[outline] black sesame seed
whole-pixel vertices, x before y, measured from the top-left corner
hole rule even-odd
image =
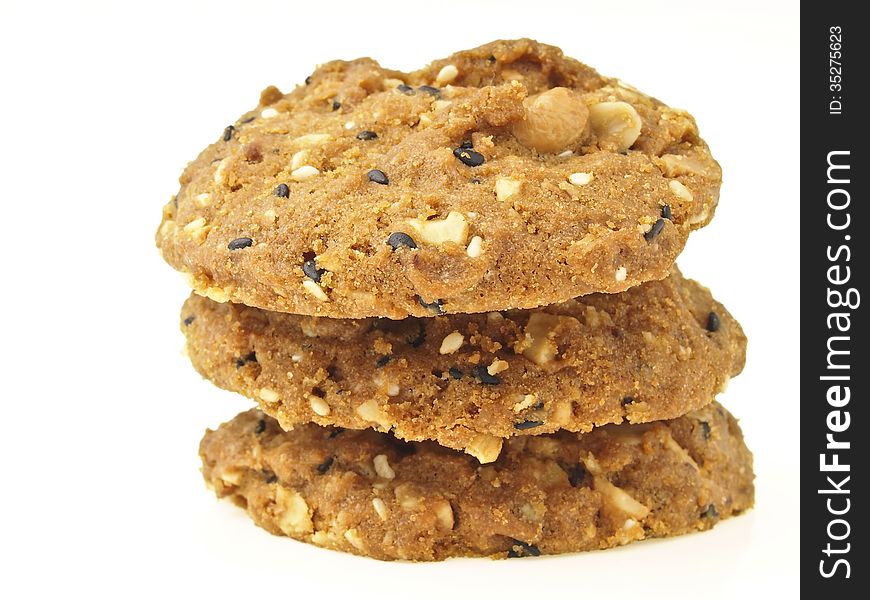
[[[459,146],[460,149],[472,149],[473,147],[473,142],[470,140],[464,140]]]
[[[490,55],[487,59],[488,62],[492,63],[496,62],[497,59],[496,58],[494,55]]]
[[[256,118],[255,114],[251,116],[246,118],[240,121],[241,124],[247,124],[253,122]]]
[[[380,357],[379,357],[377,361],[376,362],[376,366],[379,368],[384,367],[392,359],[392,355],[384,355]]]
[[[334,427],[329,431],[328,435],[328,439],[333,439],[344,432],[345,430],[342,428],[338,427]]]
[[[629,405],[634,403],[636,399],[632,396],[625,396],[622,400],[621,402],[623,406]]]
[[[719,514],[716,508],[713,504],[709,504],[706,508],[700,515],[701,518],[718,518]]]
[[[710,424],[704,421],[699,421],[702,430],[702,434],[705,440],[709,439],[711,435],[711,429]]]
[[[661,217],[672,221],[673,217],[670,205],[666,204],[662,206],[661,211]]]
[[[431,86],[426,85],[418,86],[418,90],[436,97],[440,98],[441,92],[438,88]]]
[[[320,283],[322,274],[325,272],[325,269],[318,269],[315,259],[310,259],[305,261],[304,262],[302,268],[304,274],[310,279],[317,283]]]
[[[714,312],[710,312],[707,320],[706,329],[710,332],[715,332],[719,330],[721,324],[719,316]]]
[[[342,106],[340,102],[338,101],[333,101],[332,104],[332,110],[335,111],[339,110],[341,107]]]
[[[463,372],[459,369],[455,367],[452,367],[448,369],[449,376],[456,380],[460,380],[463,376]]]
[[[316,468],[317,472],[321,475],[325,474],[326,472],[331,466],[334,462],[334,457],[329,456],[323,463],[319,464]]]
[[[404,83],[399,85],[395,88],[404,94],[409,95],[414,95],[414,89],[410,86]]]
[[[486,366],[478,365],[473,368],[472,373],[479,383],[489,385],[496,385],[501,383],[501,380],[497,377],[489,373]]]
[[[417,246],[413,239],[408,234],[401,232],[394,232],[387,238],[386,244],[395,250],[402,246],[406,246],[412,249],[416,249]]]
[[[520,558],[532,556],[535,557],[541,554],[539,549],[535,546],[518,540],[514,540],[514,543],[507,554],[507,558]]]
[[[319,387],[313,387],[312,390],[312,394],[317,397],[319,398],[323,398],[326,396],[326,392],[322,389]]]
[[[366,141],[374,139],[378,137],[377,133],[369,130],[364,130],[359,132],[356,136],[358,140]]]
[[[422,297],[418,296],[418,303],[423,307],[431,311],[435,314],[439,315],[444,313],[442,300],[438,299],[433,302],[429,303],[425,302]]]
[[[477,177],[475,177],[470,179],[470,183],[475,184],[479,184],[481,183],[481,179]]]
[[[644,237],[647,242],[650,242],[656,237],[660,234],[664,227],[665,223],[665,219],[659,217],[655,222],[649,231],[644,234]]]
[[[455,157],[459,159],[464,164],[471,167],[476,167],[481,165],[486,161],[483,155],[476,151],[468,148],[463,148],[459,147],[453,151]]]
[[[260,434],[264,432],[266,428],[266,422],[264,419],[260,419],[257,424],[255,431],[256,434]]]
[[[583,465],[578,463],[568,469],[568,476],[569,482],[572,487],[578,487],[586,477],[586,470]]]
[[[276,482],[279,480],[278,479],[277,475],[273,473],[268,472],[263,474],[266,475],[266,480],[265,480],[267,484],[271,484]]]
[[[526,430],[542,426],[544,423],[543,421],[535,420],[528,420],[523,422],[514,424],[514,428],[518,430]]]
[[[230,125],[225,128],[222,138],[224,142],[228,142],[232,139],[235,129],[234,125]]]
[[[183,325],[188,326],[195,320],[195,316],[192,315],[187,317],[183,320]]]
[[[311,81],[312,81],[312,77],[310,75],[306,77],[304,81],[305,83],[305,85],[310,85]]]
[[[276,187],[274,191],[274,195],[278,197],[289,197],[289,188],[287,184],[281,183]]]
[[[383,171],[377,169],[373,169],[368,172],[367,176],[369,180],[375,183],[383,185],[389,185],[389,180],[387,176]]]
[[[227,246],[229,250],[236,250],[246,248],[252,246],[253,242],[252,238],[246,237],[241,237],[233,240],[229,242]]]

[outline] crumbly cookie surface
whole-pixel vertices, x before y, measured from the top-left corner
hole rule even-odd
[[[503,438],[543,434],[558,430],[587,431],[596,425],[626,421],[637,423],[672,418],[707,404],[743,366],[746,340],[739,324],[701,285],[683,278],[676,269],[667,279],[645,283],[620,294],[595,294],[540,309],[425,318],[343,320],[276,313],[192,295],[183,306],[181,327],[187,338],[188,355],[197,370],[218,385],[252,398],[287,429],[306,422],[360,429],[371,427],[410,441],[433,440],[450,448],[464,450],[486,463],[497,458]]]
[[[669,107],[562,54],[559,49],[527,40],[495,42],[436,61],[420,71],[403,73],[382,68],[371,59],[328,62],[288,95],[270,87],[262,93],[259,106],[225,129],[184,171],[177,196],[166,206],[156,240],[165,260],[188,276],[195,290],[218,301],[231,301],[277,311],[344,318],[424,316],[535,307],[594,292],[619,292],[642,282],[665,277],[691,231],[708,223],[717,204],[721,173],[689,114]]]
[[[718,521],[751,508],[754,494],[751,452],[745,447],[737,421],[716,402],[675,420],[641,425],[612,425],[584,434],[562,433],[510,439],[497,463],[482,466],[469,456],[430,443],[405,443],[383,433],[325,428],[310,424],[285,433],[273,419],[254,409],[212,431],[207,432],[200,446],[204,478],[220,497],[229,497],[246,509],[256,523],[268,531],[328,548],[389,560],[437,560],[459,556],[521,557],[606,548],[652,537],[672,536],[712,527]]]

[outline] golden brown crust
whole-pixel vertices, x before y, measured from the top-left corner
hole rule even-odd
[[[561,54],[560,49],[526,40],[496,42],[440,60],[419,71],[405,74],[384,69],[370,59],[331,62],[317,69],[308,83],[285,95],[272,87],[263,93],[259,107],[241,118],[184,170],[178,195],[166,206],[156,240],[165,260],[189,276],[195,289],[211,297],[283,312],[349,318],[384,316],[392,318],[537,307],[593,292],[620,292],[643,281],[664,278],[691,230],[707,224],[717,204],[721,173],[689,114],[670,108]],[[396,231],[412,236],[417,248],[386,244]],[[380,169],[388,181],[375,182],[366,174]],[[441,219],[450,221],[427,233],[420,232]],[[376,139],[358,139],[363,131],[375,132]],[[459,146],[472,141],[474,156]]]
[[[220,498],[228,496],[247,510],[256,523],[271,532],[330,548],[387,560],[439,560],[456,556],[529,556],[606,548],[645,538],[671,536],[710,528],[719,520],[751,508],[754,496],[752,458],[735,419],[716,403],[674,420],[641,425],[606,426],[585,434],[560,433],[545,436],[512,438],[496,463],[482,466],[469,456],[429,443],[403,443],[383,433],[325,428],[310,424],[285,433],[272,419],[253,409],[205,436],[200,446],[204,477]]]
[[[548,433],[561,429],[586,432],[594,426],[626,420],[634,423],[673,418],[707,404],[743,366],[746,340],[738,323],[701,285],[683,278],[676,268],[671,276],[615,295],[596,294],[541,309],[393,321],[386,319],[339,320],[271,312],[230,303],[220,304],[192,294],[180,314],[194,368],[219,386],[253,398],[286,428],[306,422],[360,429],[373,427],[410,441],[432,439],[447,447],[466,450],[486,463],[497,457],[502,438]],[[718,330],[708,331],[709,313],[718,315]]]

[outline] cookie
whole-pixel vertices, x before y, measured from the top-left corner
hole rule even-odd
[[[341,318],[426,316],[538,307],[594,292],[618,293],[642,282],[664,278],[690,233],[712,219],[722,175],[689,113],[669,107],[562,54],[560,49],[527,40],[495,42],[439,60],[422,70],[406,73],[385,69],[370,59],[328,62],[287,95],[272,87],[262,93],[258,107],[217,133],[217,140],[183,171],[179,192],[165,208],[156,241],[166,262],[187,275],[197,292],[219,301],[231,301],[276,311]]]
[[[710,528],[720,520],[749,509],[754,501],[752,458],[735,419],[716,402],[705,408],[673,420],[640,425],[610,425],[585,434],[563,432],[544,436],[512,438],[496,463],[482,466],[470,456],[428,442],[404,443],[384,433],[326,428],[310,423],[285,433],[273,419],[254,409],[215,430],[207,432],[200,446],[204,477],[219,497],[229,497],[246,509],[257,524],[268,531],[325,547],[386,560],[437,560],[460,556],[522,557],[606,548],[646,538],[672,536]]]
[[[584,431],[605,423],[642,422],[673,418],[707,404],[743,366],[746,341],[739,324],[703,287],[674,271],[667,279],[646,283],[617,295],[597,294],[540,309],[423,318],[343,320],[291,315],[229,303],[220,304],[193,294],[185,303],[181,316],[190,359],[199,372],[219,386],[251,397],[287,429],[305,421],[356,429],[371,427],[410,441],[435,440],[444,446],[469,452],[485,463],[497,458],[503,438],[543,434],[559,430]]]

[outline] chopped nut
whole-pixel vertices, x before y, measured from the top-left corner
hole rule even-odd
[[[469,243],[466,251],[467,255],[471,258],[475,258],[479,257],[482,253],[482,245],[483,239],[479,236],[473,236]]]
[[[576,172],[569,175],[568,178],[568,182],[576,186],[584,186],[588,184],[592,181],[593,177],[592,173],[582,172]]]
[[[447,242],[452,242],[461,245],[466,243],[468,231],[468,224],[464,216],[460,213],[451,210],[444,220],[432,220],[412,219],[407,222],[418,234],[417,239],[433,244],[441,244]]]
[[[375,511],[382,521],[386,521],[389,517],[390,513],[389,509],[386,504],[382,499],[378,498],[372,498],[372,504]]]
[[[237,486],[241,483],[242,471],[238,469],[232,468],[224,469],[219,476],[222,481],[228,485]]]
[[[265,402],[270,403],[277,403],[280,399],[278,393],[270,388],[264,388],[259,389],[258,394],[259,398]]]
[[[493,435],[485,434],[479,434],[474,437],[469,445],[465,448],[465,452],[475,457],[482,463],[489,463],[495,461],[498,457],[501,451],[503,440]]]
[[[183,232],[188,235],[192,239],[202,241],[207,231],[205,218],[199,217],[186,224],[183,228]]]
[[[442,341],[439,351],[440,354],[450,354],[458,350],[462,345],[464,341],[464,336],[458,331],[454,331],[447,335]]]
[[[385,414],[381,411],[377,401],[372,398],[363,403],[356,408],[355,411],[360,417],[368,421],[376,423],[385,430],[388,430],[392,425]]]
[[[344,532],[344,537],[352,546],[361,551],[365,551],[365,545],[356,528],[351,528]]]
[[[228,162],[229,158],[225,158],[221,160],[216,169],[213,176],[213,179],[216,184],[220,184],[224,182],[224,171]]]
[[[617,282],[622,282],[626,280],[627,276],[627,268],[623,266],[616,269],[614,277]]]
[[[400,392],[400,386],[396,383],[390,383],[387,387],[386,392],[387,396],[392,397],[398,396]]]
[[[561,87],[556,87],[535,96],[524,99],[525,119],[512,124],[512,132],[520,143],[542,152],[553,153],[562,151],[568,146],[579,141],[583,134],[590,111],[576,91]]]
[[[558,351],[558,347],[553,338],[558,328],[576,321],[573,317],[569,317],[534,311],[531,315],[524,331],[531,341],[522,351],[523,355],[536,364],[541,365],[547,364],[554,359]]]
[[[670,180],[668,185],[671,192],[681,199],[687,202],[693,202],[693,195],[691,191],[683,184],[677,180]]]
[[[419,492],[413,484],[405,483],[395,487],[394,490],[395,497],[400,507],[407,510],[417,508],[422,500]]]
[[[296,181],[304,181],[321,173],[317,168],[309,165],[305,165],[296,169],[291,172],[291,178]]]
[[[436,77],[435,84],[437,86],[443,86],[453,82],[459,74],[458,70],[456,66],[451,64],[448,64],[441,68]]]
[[[387,455],[382,454],[374,456],[373,463],[375,471],[379,477],[390,480],[395,479],[395,473],[389,463]]]
[[[436,517],[436,522],[438,527],[443,530],[452,530],[455,522],[453,510],[449,501],[445,500],[440,500],[434,505],[434,510]]]
[[[309,401],[310,406],[313,412],[320,416],[328,416],[331,411],[329,404],[324,400],[315,396],[312,396]]]
[[[211,201],[211,193],[200,193],[194,197],[194,202],[200,207],[205,207],[209,205]]]
[[[268,209],[264,211],[263,216],[264,220],[268,223],[274,223],[277,218],[276,212],[272,209]]]
[[[491,375],[495,375],[504,371],[509,368],[509,362],[499,359],[495,359],[487,368],[487,372]]]
[[[279,511],[278,527],[287,535],[305,533],[309,533],[313,531],[313,524],[311,518],[311,512],[304,498],[295,490],[291,490],[279,485],[276,489],[276,506]]]
[[[611,149],[621,152],[627,150],[639,137],[642,125],[642,120],[633,106],[625,102],[602,102],[589,107],[589,118],[594,132],[598,139],[599,147]]]
[[[301,283],[305,291],[317,299],[321,301],[327,301],[328,297],[326,293],[320,285],[311,279],[307,279]]]
[[[517,195],[521,189],[522,185],[521,181],[511,178],[497,178],[495,185],[495,190],[496,196],[499,201],[505,201],[510,199]]]
[[[583,462],[589,473],[593,475],[593,486],[595,490],[600,492],[609,505],[626,514],[635,519],[642,520],[649,512],[649,508],[636,500],[628,493],[613,484],[605,477],[601,468],[597,461],[590,452],[587,457]]]
[[[537,394],[527,394],[522,396],[522,400],[519,401],[514,404],[513,409],[514,412],[520,412],[530,407],[535,405],[537,402]]]

